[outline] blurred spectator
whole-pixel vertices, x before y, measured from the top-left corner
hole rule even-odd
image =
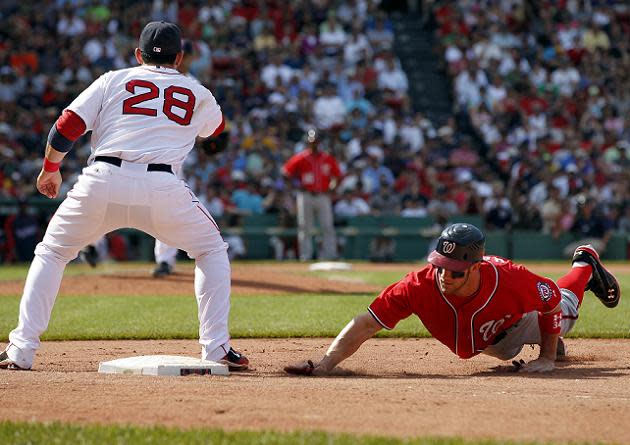
[[[338,129],[343,126],[346,113],[346,108],[342,99],[336,94],[334,84],[330,83],[326,83],[323,88],[322,94],[314,101],[313,108],[313,112],[316,124],[319,129],[329,130],[334,129]]]
[[[601,208],[598,208],[594,200],[588,197],[580,196],[578,199],[578,208],[575,220],[571,230],[579,239],[565,248],[564,252],[566,256],[571,255],[577,246],[585,244],[590,244],[599,252],[605,252],[606,247],[614,229],[613,223],[606,217]]]
[[[369,206],[373,215],[397,215],[401,210],[401,201],[399,195],[396,194],[384,180],[377,192],[370,193]]]
[[[334,216],[342,220],[352,217],[369,214],[371,209],[367,202],[361,197],[357,191],[345,190],[339,200],[334,204]]]
[[[17,214],[8,216],[5,220],[4,227],[7,239],[7,244],[13,247],[15,254],[14,258],[9,258],[10,261],[27,262],[33,259],[35,247],[40,239],[40,223],[37,217],[30,213],[26,200],[18,202],[18,210]]]
[[[454,215],[458,214],[458,208],[456,203],[450,197],[446,187],[440,187],[437,191],[435,197],[431,199],[428,205],[428,213],[437,220],[443,219],[449,221]]]
[[[559,189],[555,187],[551,187],[549,190],[549,194],[541,207],[540,212],[543,224],[542,232],[546,234],[550,234],[556,239],[563,231],[561,224],[562,210],[562,201],[561,201]]]

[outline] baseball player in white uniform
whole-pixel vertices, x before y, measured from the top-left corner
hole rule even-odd
[[[156,265],[152,275],[157,278],[165,276],[173,273],[175,267],[178,249],[168,245],[156,238],[154,248],[154,253]],[[194,48],[192,40],[184,39],[182,43],[183,59],[178,67],[178,71],[196,81],[198,80],[189,72],[191,62],[194,60]],[[178,170],[174,172],[178,178],[182,178],[181,165]]]
[[[64,110],[49,134],[43,167],[37,179],[37,189],[48,198],[57,197],[61,183],[60,163],[78,137],[90,129],[92,150],[87,166],[51,220],[41,243],[37,245],[21,300],[18,326],[9,334],[9,344],[0,357],[0,367],[11,369],[30,369],[40,342],[40,336],[47,328],[66,264],[76,257],[81,248],[113,230],[126,227],[136,228],[188,253],[196,262],[194,286],[198,305],[199,335],[203,359],[226,363],[232,371],[247,369],[248,359],[231,348],[228,327],[230,303],[230,266],[225,243],[214,220],[185,183],[173,174],[193,147],[196,137],[213,138],[221,132],[224,124],[221,110],[209,89],[177,71],[183,56],[180,31],[176,24],[152,21],[143,29],[135,55],[140,66],[108,72],[97,79]]]

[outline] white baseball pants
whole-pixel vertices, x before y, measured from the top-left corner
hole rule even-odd
[[[488,346],[482,353],[504,360],[508,360],[513,358],[519,354],[525,344],[540,344],[541,337],[537,310],[524,314],[521,320],[515,325],[507,329],[507,335],[495,345]],[[561,288],[561,309],[563,318],[561,322],[561,330],[560,335],[564,335],[571,331],[577,321],[579,308],[579,301],[576,295],[571,291],[567,289]]]
[[[35,256],[28,273],[21,301],[18,326],[9,335],[10,342],[29,353],[39,348],[41,335],[47,328],[66,264],[76,257],[81,248],[94,242],[107,233],[120,228],[137,228],[171,245],[186,251],[196,262],[194,285],[198,305],[199,335],[203,359],[220,360],[229,348],[228,318],[230,306],[230,266],[227,254],[227,245],[223,240],[216,224],[208,212],[185,184],[174,175],[166,172],[147,172],[147,164],[134,164],[123,161],[120,167],[102,162],[95,162],[84,169],[78,180],[51,220],[42,241],[35,249]]]
[[[174,267],[176,263],[176,258],[178,250],[176,247],[172,247],[157,239],[155,241],[154,252],[156,263],[161,264],[159,263],[165,262],[172,267]]]

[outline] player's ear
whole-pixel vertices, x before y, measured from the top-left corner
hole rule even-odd
[[[141,51],[139,48],[136,48],[134,52],[135,57],[137,61],[141,66],[144,62],[142,58]]]
[[[177,55],[174,64],[175,68],[178,68],[182,61],[184,56],[184,53],[182,49]]]

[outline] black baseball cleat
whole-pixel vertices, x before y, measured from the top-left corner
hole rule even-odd
[[[232,348],[228,352],[219,362],[227,365],[230,371],[244,371],[248,369],[249,364],[249,360],[243,355]]]
[[[155,268],[153,272],[153,277],[155,278],[159,278],[167,276],[173,273],[173,270],[171,265],[170,265],[166,262],[160,262]]]
[[[583,262],[592,266],[592,276],[585,289],[592,291],[595,296],[608,308],[613,308],[618,305],[621,295],[620,287],[616,278],[608,271],[603,266],[595,249],[590,245],[584,245],[576,248],[573,257],[572,262]]]
[[[93,268],[97,267],[98,261],[98,253],[94,245],[89,245],[80,251],[79,255],[82,260],[87,263]]]

